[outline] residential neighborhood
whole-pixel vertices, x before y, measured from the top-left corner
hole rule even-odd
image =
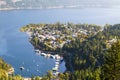
[[[35,25],[35,24],[28,25],[25,27],[21,28],[21,31],[25,31],[29,36],[30,41],[35,45],[38,46],[38,44],[40,49],[40,46],[42,50],[50,50],[54,51],[59,48],[62,48],[64,45],[65,44],[69,43],[75,39],[76,37],[80,37],[81,38],[81,42],[82,41],[89,36],[95,34],[101,30],[101,28],[99,26],[95,27],[96,25],[79,24],[76,25],[71,23],[67,24],[63,24],[58,23],[54,24],[39,24]]]

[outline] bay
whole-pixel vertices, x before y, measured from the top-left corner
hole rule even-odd
[[[101,25],[108,24],[113,24],[120,23],[120,8],[88,8],[84,9],[50,9],[32,10],[18,10],[4,11],[0,11],[0,57],[2,57],[5,61],[13,66],[15,70],[15,74],[20,74],[24,77],[30,77],[33,75],[41,75],[39,76],[45,75],[47,71],[52,69],[54,67],[55,61],[54,59],[49,59],[41,56],[35,55],[34,48],[30,43],[29,43],[27,34],[23,33],[19,31],[20,27],[24,26],[31,23],[54,23],[60,21],[58,22],[67,23],[67,22],[80,23],[96,24]],[[65,63],[64,61],[61,65],[60,70],[62,72],[64,72],[66,68],[65,67]],[[24,65],[25,69],[22,71],[20,71],[19,67]]]

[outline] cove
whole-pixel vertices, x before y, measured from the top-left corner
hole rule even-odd
[[[120,15],[119,9],[115,9],[97,8],[97,9],[95,8],[91,9],[51,9],[33,10],[20,10],[4,11],[0,11],[0,57],[2,57],[5,61],[13,66],[15,70],[15,74],[20,74],[24,77],[31,77],[32,75],[36,76],[37,75],[41,75],[39,76],[45,75],[47,71],[52,69],[55,63],[55,59],[45,58],[41,56],[35,55],[34,48],[30,43],[29,43],[27,34],[20,32],[19,30],[21,27],[26,25],[30,23],[54,23],[60,21],[58,22],[68,23],[66,22],[81,23],[97,24],[102,25],[108,23],[112,24],[119,23],[120,19]],[[60,71],[63,72],[66,70],[65,66],[65,62],[64,62],[61,64]],[[25,69],[22,72],[19,68],[23,65]],[[37,66],[38,65],[40,66]]]

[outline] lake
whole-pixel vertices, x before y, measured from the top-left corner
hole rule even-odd
[[[24,26],[30,23],[54,23],[60,21],[58,22],[68,23],[66,22],[81,23],[85,23],[102,25],[107,24],[113,24],[120,23],[120,8],[88,8],[86,9],[50,9],[32,10],[18,10],[4,11],[0,11],[0,57],[2,57],[5,61],[13,66],[15,70],[15,74],[20,74],[24,77],[29,77],[35,75],[39,75],[41,76],[46,74],[48,70],[50,70],[54,67],[55,61],[54,59],[51,59],[36,55],[35,56],[34,47],[29,43],[27,34],[23,33],[19,31],[20,27]],[[60,70],[62,72],[64,72],[66,68],[65,67],[65,63],[64,61],[61,65]],[[25,69],[22,71],[21,72],[19,68],[23,65]]]

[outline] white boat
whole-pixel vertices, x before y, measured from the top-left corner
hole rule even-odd
[[[24,67],[22,66],[21,65],[20,70],[24,70]]]
[[[39,70],[36,71],[39,72]]]
[[[59,62],[61,60],[57,59],[56,62]]]
[[[59,62],[55,62],[56,65],[59,65]]]
[[[53,55],[49,56],[54,59],[55,59],[55,56]]]
[[[59,67],[60,66],[56,64],[55,67]]]
[[[37,55],[41,54],[41,51],[37,49],[36,51],[35,49],[36,54],[39,54]]]
[[[39,66],[37,63],[37,68]]]
[[[59,69],[56,67],[55,67],[51,70],[56,71]]]
[[[41,53],[41,56],[46,56],[46,54],[45,53]]]
[[[39,53],[39,50],[37,49],[34,51],[37,53]]]

